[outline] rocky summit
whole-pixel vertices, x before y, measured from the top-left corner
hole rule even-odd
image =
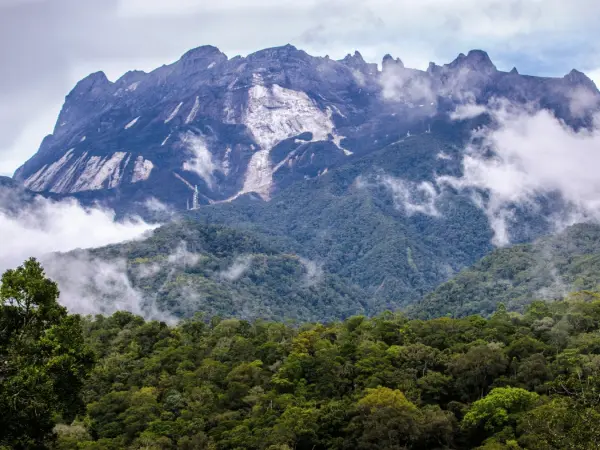
[[[122,206],[151,197],[180,210],[214,203],[227,202],[249,193],[268,201],[274,193],[296,181],[313,178],[383,148],[407,135],[431,132],[433,124],[464,103],[486,104],[491,98],[502,97],[518,103],[534,103],[553,110],[562,119],[576,123],[584,119],[573,98],[597,99],[600,95],[593,82],[575,69],[563,78],[543,78],[499,71],[484,51],[473,50],[442,66],[432,63],[425,72],[405,67],[400,59],[387,54],[380,66],[366,62],[358,51],[338,61],[325,57],[315,57],[290,45],[229,58],[212,45],[190,50],[178,61],[150,72],[130,71],[113,83],[100,71],[81,80],[67,96],[53,133],[44,139],[38,152],[13,175],[31,191],[52,195],[75,195],[89,200],[110,199]]]

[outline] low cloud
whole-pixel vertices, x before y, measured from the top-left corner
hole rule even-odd
[[[437,203],[441,194],[441,188],[430,182],[425,181],[419,182],[413,182],[385,174],[376,175],[373,180],[368,180],[362,176],[357,179],[357,186],[360,188],[372,188],[382,186],[388,190],[392,196],[396,208],[405,212],[406,216],[411,216],[415,214],[422,214],[434,217],[437,217],[441,215],[437,207]]]
[[[143,202],[143,207],[150,212],[162,214],[166,215],[171,217],[177,214],[174,209],[168,205],[162,202],[154,197],[150,197]]]
[[[109,314],[118,310],[127,310],[148,318],[164,317],[133,288],[127,274],[125,261],[120,259],[107,261],[92,257],[85,251],[71,251],[103,246],[144,237],[158,225],[149,224],[136,217],[116,223],[114,210],[98,207],[85,208],[74,200],[52,201],[39,196],[32,199],[17,195],[18,191],[6,189],[0,192],[0,234],[2,238],[2,247],[0,253],[0,271],[18,266],[29,257],[38,257],[49,277],[57,281],[61,293],[60,300],[71,312],[87,314]],[[73,252],[66,254],[58,254],[54,252]]]
[[[299,260],[304,267],[306,271],[304,278],[304,283],[306,287],[311,287],[316,285],[320,283],[323,279],[324,273],[322,265],[314,261],[303,258],[299,258]]]
[[[254,258],[250,255],[244,255],[236,258],[230,267],[224,271],[219,274],[219,277],[225,280],[230,281],[236,281],[242,277],[250,268]]]
[[[171,254],[169,254],[167,258],[167,262],[169,266],[178,267],[188,267],[196,265],[199,261],[202,255],[188,251],[187,244],[186,242],[182,241]]]
[[[577,222],[600,219],[600,179],[597,174],[597,168],[600,163],[600,127],[575,131],[547,110],[540,110],[503,103],[495,103],[486,108],[493,124],[474,131],[472,142],[465,150],[462,177],[437,177],[438,186],[449,185],[456,189],[470,192],[474,201],[484,210],[494,231],[494,244],[505,245],[511,241],[510,226],[515,219],[517,208],[524,208],[535,211],[539,206],[541,198],[557,198],[555,214],[545,218],[556,231]]]
[[[410,69],[406,69],[398,64],[398,66],[390,65],[384,70],[379,80],[382,90],[382,95],[385,100],[397,102],[404,102],[414,104],[428,104],[437,102],[437,94],[431,84],[431,80],[427,74]]]
[[[569,101],[569,109],[572,116],[576,118],[583,118],[597,110],[600,105],[600,96],[597,91],[595,91],[585,86],[578,86],[564,93]]]
[[[208,187],[212,189],[214,182],[214,174],[219,168],[218,164],[213,161],[212,155],[208,149],[206,141],[203,137],[190,132],[186,132],[181,138],[181,142],[183,145],[190,153],[190,158],[183,163],[182,168],[187,171],[194,172],[203,179]]]
[[[487,107],[483,105],[472,103],[460,104],[450,115],[451,120],[464,120],[473,118],[479,116],[483,114],[487,111]]]
[[[16,266],[31,256],[38,257],[53,252],[64,252],[80,248],[91,248],[139,238],[157,226],[145,222],[138,218],[131,218],[124,221],[115,222],[115,211],[99,207],[85,208],[73,199],[57,202],[40,197],[36,197],[29,203],[14,204],[14,197],[5,191],[3,195],[0,191],[0,233],[2,240],[0,255],[0,270],[5,270]]]
[[[145,295],[133,286],[132,282],[128,275],[127,260],[121,259],[106,260],[90,256],[86,251],[58,255],[49,255],[42,257],[42,262],[49,277],[58,283],[61,293],[60,300],[70,311],[85,314],[103,314],[108,315],[118,311],[128,311],[141,316],[148,320],[160,320],[172,323],[177,320],[169,314],[159,310],[151,297]]]
[[[394,201],[397,206],[405,211],[408,216],[419,213],[435,217],[440,215],[436,205],[440,194],[432,183],[424,181],[419,183],[406,181],[401,179],[386,175],[381,178],[381,182],[392,194]]]

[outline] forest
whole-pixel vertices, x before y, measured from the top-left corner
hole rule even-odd
[[[69,314],[58,302],[58,286],[47,278],[40,264],[33,259],[1,276],[0,303],[0,448],[5,449],[400,449],[587,449],[600,448],[600,294],[584,290],[555,302],[532,301],[522,313],[508,312],[502,303],[488,319],[480,316],[411,320],[401,313],[387,312],[372,318],[356,315],[343,321],[294,325],[278,322],[197,316],[172,326],[121,312],[109,316],[83,317]]]

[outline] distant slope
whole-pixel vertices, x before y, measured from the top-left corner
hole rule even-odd
[[[317,321],[330,320],[366,312],[367,298],[361,290],[345,283],[338,277],[325,272],[314,262],[301,259],[297,255],[280,251],[249,233],[236,231],[225,227],[205,225],[186,221],[167,225],[157,230],[148,239],[86,251],[80,251],[57,255],[51,262],[62,290],[73,295],[73,286],[78,287],[80,296],[90,295],[109,312],[112,302],[140,302],[139,311],[131,303],[128,309],[138,312],[164,316],[189,317],[198,312],[210,316],[235,317],[249,319],[259,319]],[[91,266],[91,271],[104,272],[103,276],[81,270],[84,265]]]
[[[197,220],[250,230],[306,257],[323,263],[325,270],[359,285],[373,298],[371,311],[375,313],[388,309],[397,309],[416,301],[442,283],[492,250],[490,229],[485,215],[466,197],[450,192],[441,193],[437,199],[414,199],[415,203],[424,207],[430,202],[439,211],[437,215],[406,211],[401,199],[381,182],[381,177],[388,176],[401,183],[406,182],[412,189],[420,183],[430,181],[434,173],[458,174],[460,170],[459,146],[452,143],[461,141],[460,137],[450,134],[458,132],[457,127],[445,127],[442,123],[436,125],[436,134],[415,135],[358,159],[351,165],[332,170],[316,179],[299,182],[275,195],[269,203],[249,196],[235,202],[204,207],[192,214]],[[447,159],[435,158],[443,153]]]
[[[510,310],[522,310],[523,306],[535,299],[559,299],[572,291],[596,289],[600,286],[600,225],[580,224],[569,228],[562,233],[553,236],[540,239],[531,244],[520,245],[496,250],[468,269],[462,272],[449,282],[443,284],[411,309],[411,313],[420,317],[434,317],[448,315],[458,317],[473,314],[488,315],[496,309],[498,303],[503,302]]]

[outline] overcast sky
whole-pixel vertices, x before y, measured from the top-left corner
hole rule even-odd
[[[9,174],[37,150],[43,136],[51,132],[65,96],[79,79],[94,71],[103,70],[112,81],[129,69],[149,70],[176,60],[190,48],[206,44],[216,45],[229,56],[244,55],[262,48],[291,43],[313,54],[340,58],[357,48],[368,61],[379,62],[386,52],[401,58],[410,67],[425,68],[429,62],[446,63],[473,48],[485,49],[499,68],[507,71],[515,65],[521,73],[562,76],[574,67],[583,71],[600,82],[600,2],[594,0],[225,0],[0,0],[0,174]]]

